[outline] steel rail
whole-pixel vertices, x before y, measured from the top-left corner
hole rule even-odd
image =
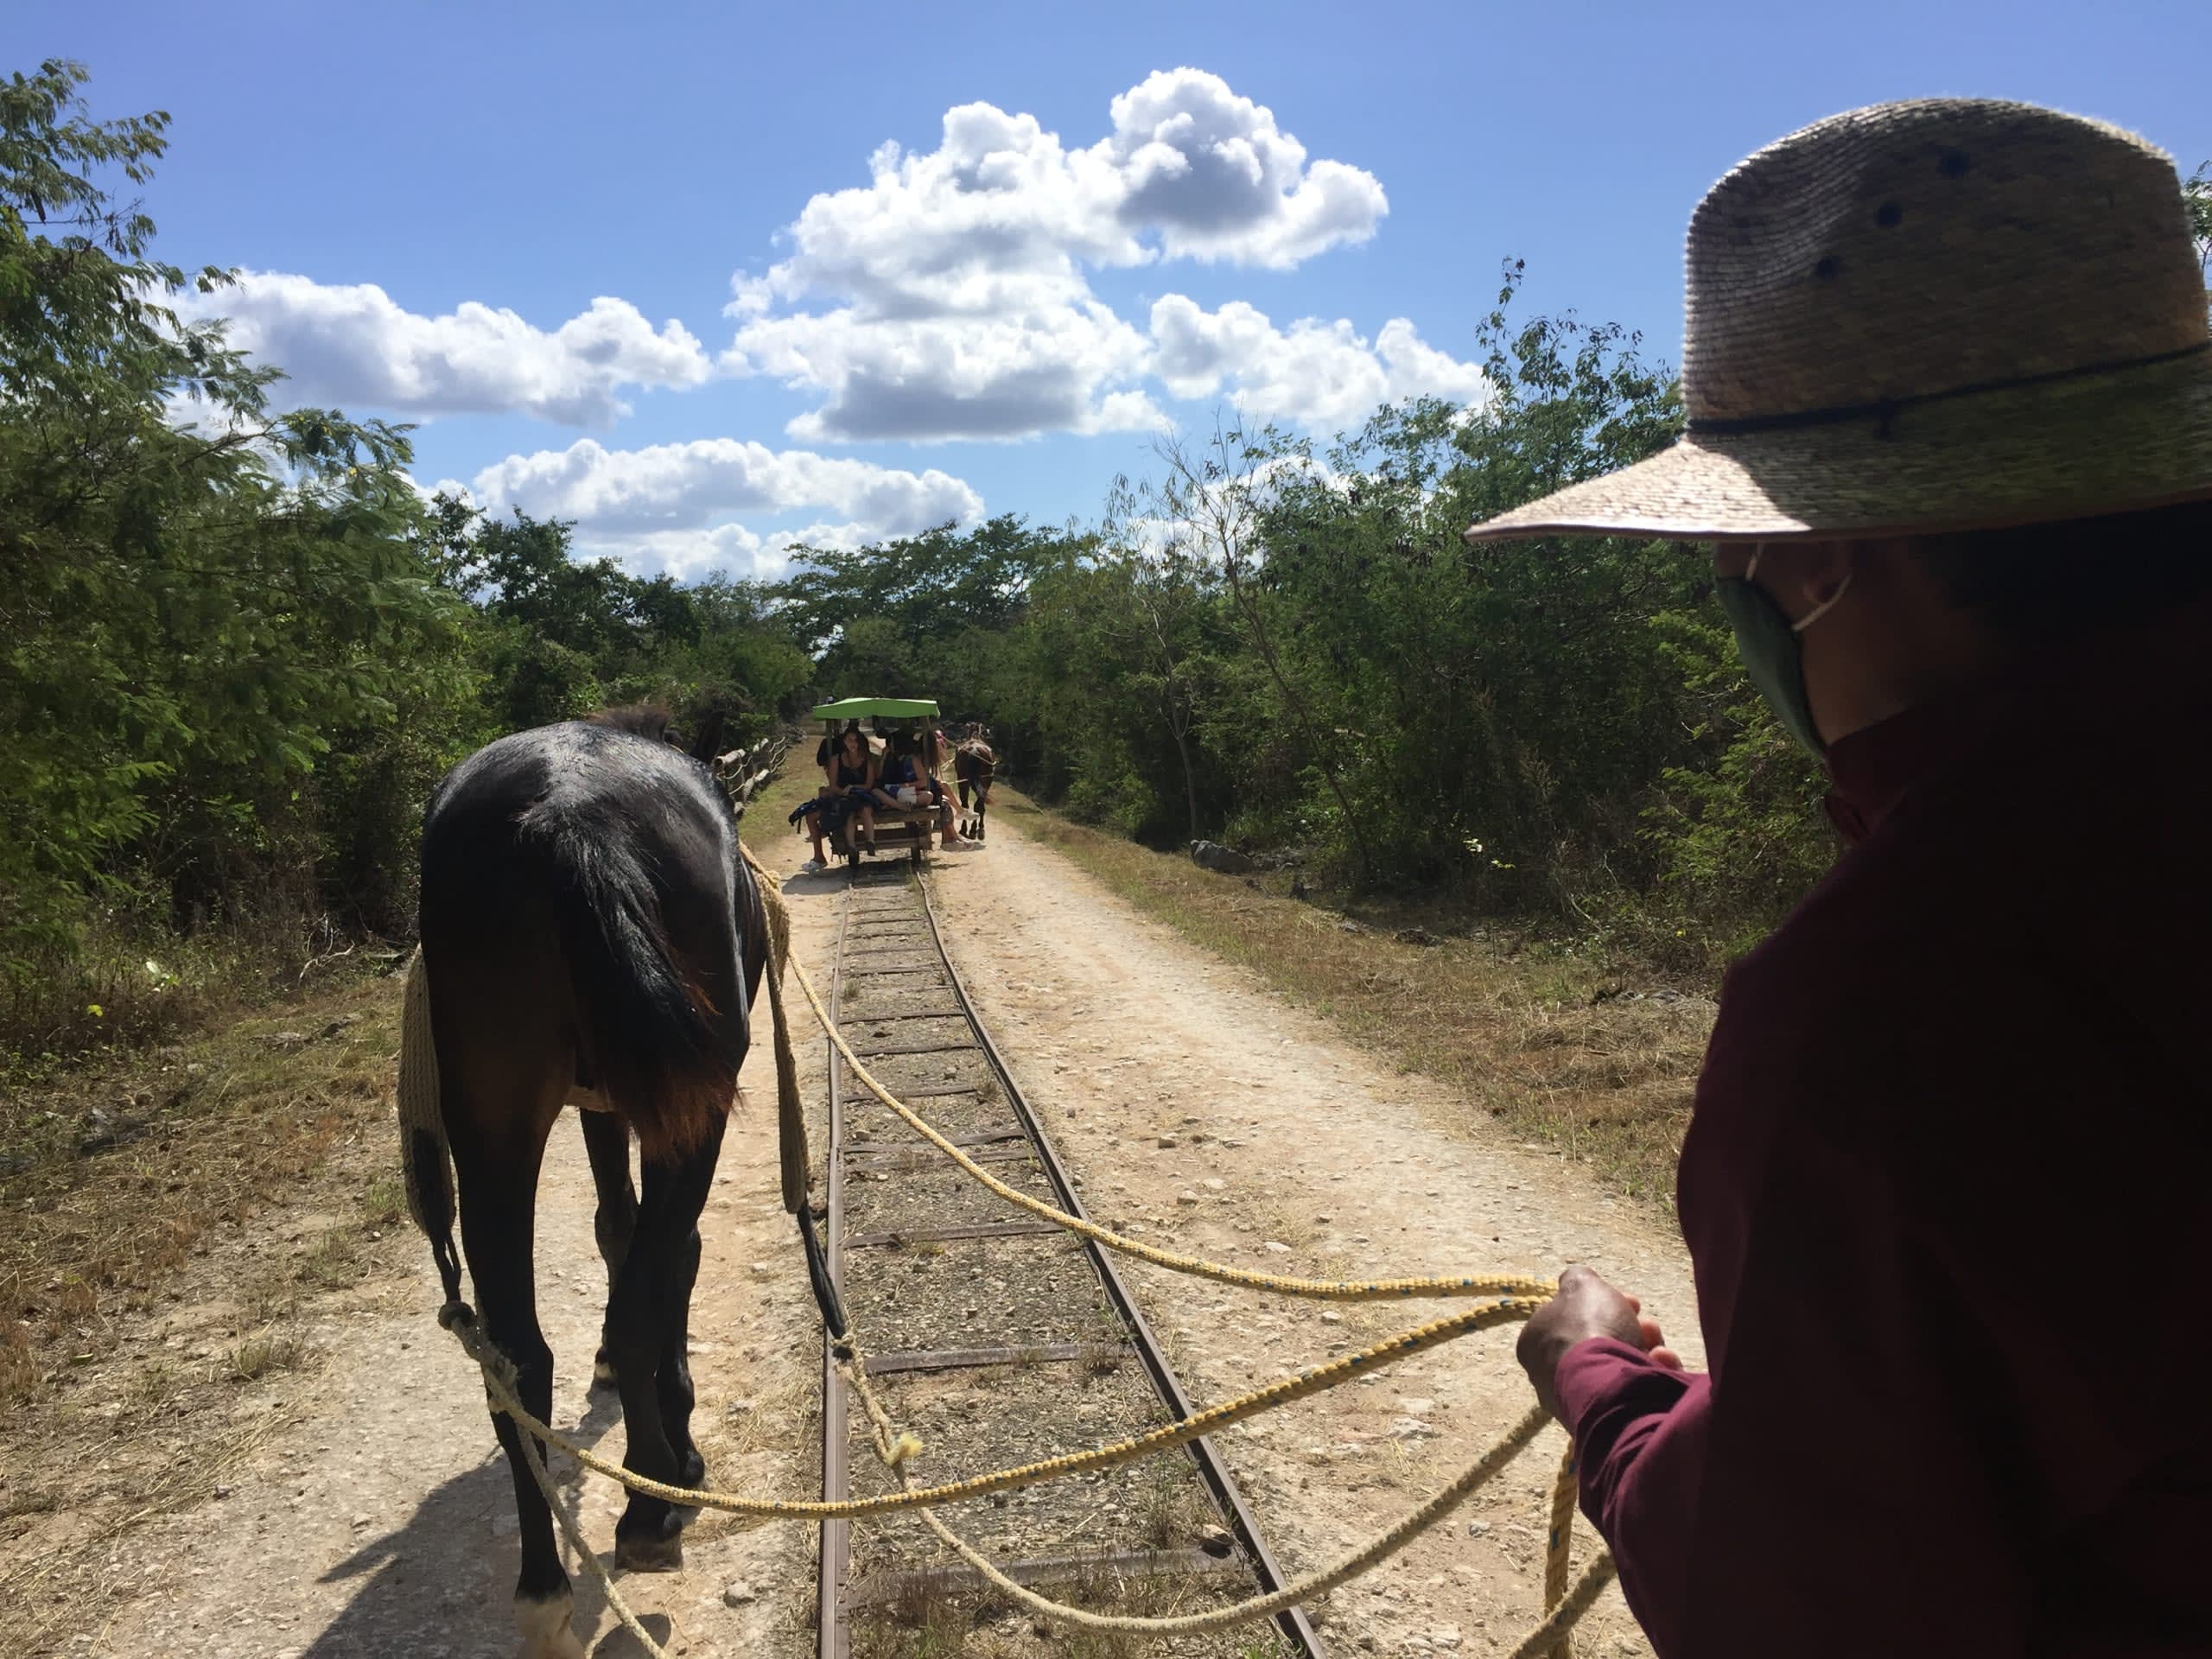
[[[921,1017],[963,1020],[976,1050],[1006,1098],[1024,1145],[1003,1153],[978,1152],[978,1158],[1035,1157],[1060,1208],[1079,1217],[1086,1214],[1071,1174],[991,1038],[950,958],[925,882],[913,882],[926,930],[902,949],[934,953],[938,972],[958,1006],[940,1013],[893,1012],[870,1020]],[[925,1149],[847,1141],[845,1070],[832,1044],[828,1052],[830,1126],[826,1229],[829,1269],[841,1290],[848,1251],[893,1243],[901,1236],[895,1231],[846,1238],[844,1162],[851,1156],[868,1170],[888,1167],[898,1155]],[[877,1573],[854,1582],[849,1524],[833,1521],[822,1527],[819,1604],[820,1659],[850,1659],[849,1614],[883,1601],[887,1580]],[[1160,1402],[1179,1421],[1194,1410],[1130,1290],[1106,1252],[1087,1238],[1079,1242]],[[1262,1594],[1277,1590],[1285,1580],[1236,1483],[1211,1440],[1203,1437],[1185,1446]],[[871,932],[903,906],[859,906],[859,893],[893,889],[894,882],[856,873],[841,917],[830,996],[830,1019],[840,1019],[839,999],[848,979],[881,981],[884,971],[847,968],[848,958],[868,955]],[[823,1493],[828,1498],[849,1496],[848,1389],[825,1336],[823,1404]],[[1270,1622],[1296,1659],[1325,1659],[1322,1644],[1302,1610],[1292,1607]],[[921,1363],[998,1360],[1034,1350],[887,1356],[894,1370]],[[1039,1230],[1034,1224],[1010,1223],[943,1228],[945,1236],[1022,1236]],[[963,1586],[973,1576],[961,1568],[934,1568],[889,1576]],[[963,1144],[1010,1139],[1011,1129],[955,1137]],[[1017,1563],[1022,1580],[1061,1563],[1056,1560]],[[916,1045],[908,1052],[934,1052],[935,1045]],[[895,887],[905,889],[907,872],[900,868]]]
[[[1090,1219],[1079,1194],[1049,1136],[983,1024],[945,946],[926,885],[918,883],[924,910],[949,982],[1012,1109],[1028,1131],[1062,1210],[1084,1220]],[[1178,1420],[1188,1419],[1195,1410],[1110,1255],[1093,1239],[1080,1240],[1120,1317],[1131,1332],[1139,1355],[1161,1401]],[[1287,1581],[1263,1539],[1255,1518],[1210,1437],[1201,1436],[1185,1448],[1230,1522],[1230,1530],[1254,1567],[1262,1593],[1273,1593]],[[1296,1654],[1324,1659],[1322,1644],[1302,1609],[1293,1606],[1270,1621]]]
[[[849,1630],[842,1614],[850,1556],[850,1522],[831,1518],[820,1529],[818,1555],[819,1659],[849,1659]],[[849,1482],[847,1388],[835,1341],[825,1329],[823,1342],[823,1497],[834,1500],[849,1497]],[[827,1274],[842,1298],[844,1117],[839,1058],[832,1046],[829,1047],[828,1086],[830,1141],[825,1198],[824,1239]],[[846,937],[853,917],[849,903],[842,909],[836,957],[833,964],[829,993],[830,1018],[838,1020]]]

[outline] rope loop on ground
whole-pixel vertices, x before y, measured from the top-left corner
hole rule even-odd
[[[1176,1252],[1135,1239],[1061,1210],[998,1179],[875,1078],[836,1026],[806,972],[795,959],[787,963],[822,1029],[861,1084],[903,1122],[980,1185],[1014,1207],[1114,1250],[1179,1273],[1260,1291],[1306,1299],[1345,1300],[1533,1296],[1547,1300],[1556,1289],[1554,1281],[1521,1274],[1447,1274],[1370,1281],[1325,1281],[1264,1273]],[[775,880],[747,849],[745,856],[766,883]]]
[[[994,1588],[1036,1614],[1077,1628],[1117,1634],[1156,1637],[1211,1632],[1258,1620],[1325,1594],[1368,1571],[1439,1522],[1522,1451],[1552,1419],[1538,1407],[1526,1414],[1447,1485],[1366,1545],[1325,1567],[1302,1574],[1271,1592],[1196,1614],[1154,1618],[1098,1613],[1050,1599],[1023,1586],[954,1531],[931,1509],[920,1512],[926,1527]],[[1601,1550],[1569,1590],[1566,1583],[1567,1551],[1562,1535],[1555,1533],[1548,1553],[1547,1583],[1555,1575],[1564,1593],[1548,1592],[1550,1613],[1513,1651],[1512,1659],[1531,1659],[1544,1653],[1567,1659],[1566,1632],[1615,1574],[1611,1554]],[[899,1432],[874,1395],[861,1363],[845,1367],[849,1381],[869,1419],[877,1453],[904,1490],[911,1482],[898,1452]],[[1575,1465],[1571,1446],[1558,1482],[1572,1505]]]
[[[896,1427],[871,1387],[857,1338],[849,1333],[835,1355],[869,1421],[876,1451],[897,1487],[875,1497],[804,1500],[763,1498],[673,1486],[612,1464],[530,1413],[516,1394],[513,1366],[490,1340],[466,1301],[448,1300],[437,1317],[480,1369],[491,1408],[511,1417],[522,1433],[530,1474],[615,1616],[651,1659],[667,1657],[633,1614],[554,1491],[541,1448],[552,1446],[632,1492],[694,1508],[816,1522],[909,1510],[993,1588],[1038,1615],[1074,1627],[1129,1635],[1161,1637],[1220,1630],[1265,1618],[1339,1586],[1395,1553],[1441,1520],[1534,1440],[1550,1418],[1539,1408],[1526,1414],[1447,1485],[1365,1546],[1269,1593],[1202,1613],[1158,1618],[1101,1614],[1048,1599],[1017,1583],[935,1515],[937,1506],[1050,1479],[1116,1467],[1372,1373],[1376,1369],[1476,1332],[1529,1317],[1555,1292],[1553,1281],[1517,1274],[1443,1275],[1355,1281],[1318,1281],[1242,1268],[1150,1245],[1060,1210],[998,1180],[879,1082],[845,1041],[803,969],[790,956],[781,883],[747,848],[743,855],[760,881],[771,926],[769,974],[777,982],[788,966],[829,1039],[868,1090],[965,1173],[1008,1204],[1103,1246],[1179,1273],[1287,1296],[1338,1300],[1482,1297],[1484,1305],[1413,1328],[1319,1367],[1310,1368],[1140,1436],[933,1486],[915,1487],[906,1465],[918,1441]],[[1602,1550],[1568,1583],[1570,1529],[1576,1492],[1575,1450],[1570,1442],[1554,1491],[1547,1548],[1544,1619],[1513,1649],[1510,1659],[1571,1659],[1567,1633],[1615,1575],[1611,1553]],[[795,1095],[795,1062],[786,1041],[776,1044],[780,1096]]]
[[[467,1353],[482,1367],[491,1402],[529,1434],[574,1457],[582,1466],[639,1494],[690,1507],[761,1517],[816,1522],[868,1516],[974,1498],[1044,1481],[1115,1468],[1322,1392],[1465,1335],[1528,1318],[1541,1302],[1536,1299],[1503,1299],[1397,1333],[1323,1365],[1298,1372],[1138,1436],[934,1486],[842,1500],[766,1498],[672,1485],[613,1464],[529,1412],[513,1391],[511,1367],[472,1318],[448,1325]]]
[[[1258,1620],[1326,1593],[1393,1555],[1440,1522],[1522,1450],[1551,1420],[1541,1408],[1532,1408],[1467,1465],[1459,1476],[1368,1544],[1270,1592],[1202,1613],[1160,1618],[1101,1614],[1043,1598],[1006,1574],[934,1514],[936,1506],[1045,1479],[1117,1466],[1329,1388],[1461,1335],[1528,1317],[1541,1302],[1514,1298],[1405,1332],[1323,1368],[1300,1373],[1131,1440],[944,1484],[917,1488],[906,1467],[915,1441],[893,1424],[868,1381],[863,1353],[853,1342],[839,1365],[868,1417],[876,1453],[897,1483],[897,1490],[877,1497],[833,1501],[753,1498],[669,1485],[613,1465],[529,1412],[515,1395],[512,1363],[486,1338],[466,1303],[448,1303],[440,1318],[481,1371],[489,1403],[521,1429],[530,1471],[568,1541],[601,1588],[612,1611],[652,1659],[665,1659],[665,1650],[644,1630],[554,1490],[541,1447],[552,1446],[632,1491],[697,1508],[815,1522],[913,1509],[939,1539],[997,1591],[1041,1617],[1078,1628],[1154,1637],[1216,1630]],[[1556,1524],[1547,1544],[1547,1618],[1512,1650],[1511,1659],[1567,1659],[1567,1632],[1615,1574],[1610,1553],[1600,1550],[1568,1586],[1568,1530]],[[1576,1468],[1570,1444],[1554,1492],[1553,1514],[1572,1510]]]

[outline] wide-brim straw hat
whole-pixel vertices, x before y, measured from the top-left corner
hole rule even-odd
[[[1994,528],[2158,506],[2212,497],[2212,337],[2203,275],[2171,158],[2121,129],[2033,106],[1988,100],[1935,99],[1876,105],[1830,118],[1756,153],[1724,177],[1696,209],[1688,232],[1683,438],[1667,451],[1619,472],[1574,485],[1472,527],[1470,540],[1561,532],[1638,533],[1680,538],[1834,538]]]

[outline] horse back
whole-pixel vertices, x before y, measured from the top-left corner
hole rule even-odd
[[[425,817],[421,932],[431,975],[442,1077],[450,1059],[460,1085],[593,1090],[631,1124],[647,1159],[675,1155],[702,1142],[729,1105],[747,1042],[747,985],[737,937],[742,900],[734,817],[718,787],[696,762],[639,733],[592,722],[569,722],[502,738],[465,761],[440,785]]]

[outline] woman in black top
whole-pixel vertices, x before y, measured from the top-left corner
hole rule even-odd
[[[849,726],[838,739],[838,747],[826,770],[830,791],[845,800],[847,811],[857,815],[868,850],[874,852],[874,794],[879,768],[864,734],[856,724]]]

